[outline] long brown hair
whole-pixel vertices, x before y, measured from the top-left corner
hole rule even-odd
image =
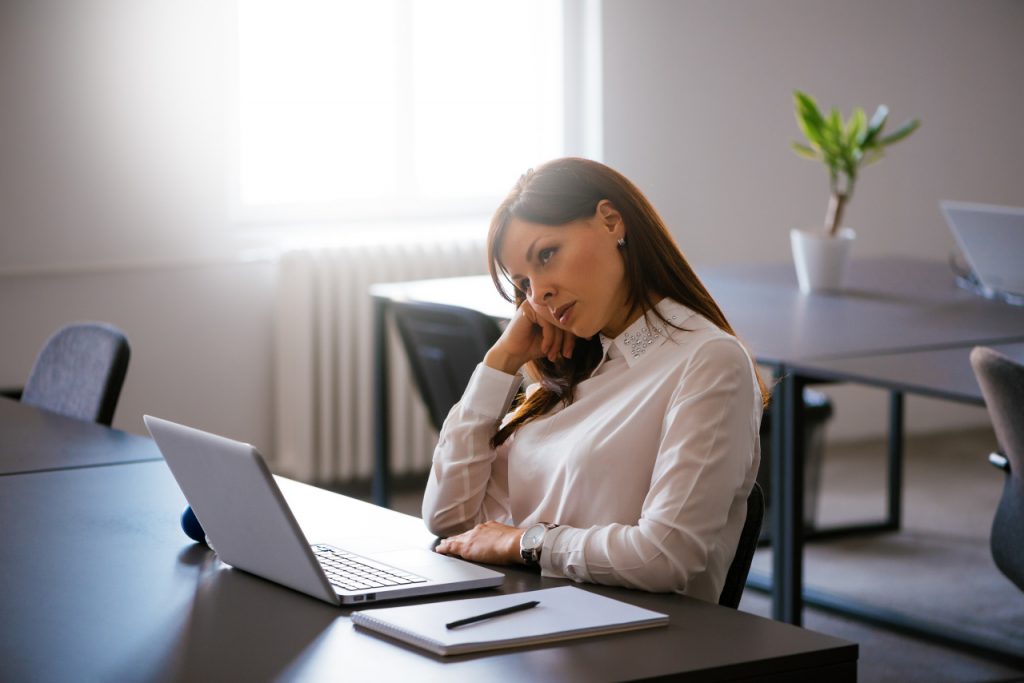
[[[652,312],[663,322],[676,328],[652,306],[662,297],[671,298],[703,316],[727,333],[736,336],[725,316],[688,263],[652,205],[636,186],[620,173],[600,163],[586,159],[569,157],[551,161],[523,175],[497,209],[491,221],[487,243],[489,273],[498,291],[518,307],[525,301],[525,294],[515,286],[510,296],[501,281],[511,282],[508,272],[498,259],[498,251],[510,220],[514,218],[543,225],[556,226],[593,216],[601,200],[608,200],[620,214],[625,227],[626,247],[620,250],[624,258],[628,305],[632,311],[641,310],[645,316]],[[578,339],[571,358],[559,358],[553,362],[543,357],[527,364],[527,373],[541,385],[518,408],[514,417],[498,430],[490,442],[495,447],[504,442],[521,426],[546,413],[560,402],[567,405],[573,401],[576,386],[590,375],[603,355],[598,335],[590,339]],[[763,404],[767,405],[770,393],[758,374]]]

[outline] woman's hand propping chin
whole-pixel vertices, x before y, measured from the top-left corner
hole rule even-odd
[[[527,362],[544,357],[553,362],[560,356],[570,358],[576,341],[575,335],[556,326],[549,316],[536,310],[530,303],[524,302],[517,309],[501,336],[485,357],[484,364],[512,375]]]

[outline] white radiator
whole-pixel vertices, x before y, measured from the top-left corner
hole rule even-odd
[[[374,364],[372,302],[367,289],[374,283],[480,274],[487,271],[483,239],[459,240],[396,243],[295,251],[285,254],[280,260],[275,311],[274,381],[275,385],[274,471],[306,482],[335,483],[371,478],[374,448]],[[427,471],[437,439],[415,388],[406,359],[392,325],[389,342],[391,453],[392,474]]]

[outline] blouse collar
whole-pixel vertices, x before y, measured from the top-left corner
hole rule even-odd
[[[684,321],[695,314],[692,310],[669,298],[664,298],[653,308],[672,324],[668,327],[653,311],[640,317],[613,339],[601,334],[599,335],[604,355],[594,372],[608,359],[624,357],[630,368],[638,362],[651,350],[657,348],[676,331],[673,327],[681,327]]]

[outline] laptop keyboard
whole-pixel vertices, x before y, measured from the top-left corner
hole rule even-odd
[[[348,591],[369,590],[377,588],[396,586],[425,582],[424,578],[340,549],[324,545],[312,545],[313,552],[325,572],[330,583],[334,586]]]

